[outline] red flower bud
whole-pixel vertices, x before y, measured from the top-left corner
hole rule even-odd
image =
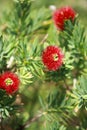
[[[53,15],[53,20],[57,28],[61,30],[64,30],[64,23],[66,20],[70,20],[71,18],[72,22],[75,18],[76,13],[75,12],[72,8],[67,6],[68,7],[63,7],[59,9],[56,10]]]
[[[4,90],[9,94],[13,94],[14,93],[18,90],[20,81],[19,80],[18,76],[15,74],[11,72],[6,72],[2,74],[0,78],[0,88]]]
[[[42,56],[42,60],[44,64],[48,69],[49,70],[55,71],[56,70],[60,68],[63,63],[63,58],[64,56],[60,48],[56,46],[49,46],[43,51]]]

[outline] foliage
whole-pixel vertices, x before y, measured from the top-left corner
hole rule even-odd
[[[87,129],[87,69],[87,40],[86,33],[85,29],[79,21],[77,16],[73,23],[71,20],[66,20],[64,25],[65,29],[62,31],[57,30],[51,18],[52,13],[50,9],[44,7],[34,9],[33,6],[34,0],[14,0],[13,5],[13,10],[9,14],[3,15],[1,22],[1,26],[0,30],[1,34],[0,39],[0,75],[6,71],[11,71],[17,74],[20,79],[20,87],[18,92],[12,95],[8,95],[4,90],[0,89],[0,109],[1,123],[2,129],[6,128],[8,130],[9,128],[15,130],[26,130],[24,129],[31,130],[36,129],[43,130],[83,130]],[[59,46],[62,50],[64,54],[64,59],[63,64],[58,70],[54,71],[50,71],[44,66],[41,58],[43,50],[50,45],[54,45]],[[13,123],[14,125],[17,119],[17,123],[13,128]],[[9,121],[6,126],[6,121],[10,120]]]

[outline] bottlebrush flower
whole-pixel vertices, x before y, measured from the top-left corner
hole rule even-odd
[[[7,72],[3,73],[0,77],[0,88],[4,90],[9,94],[13,94],[14,93],[18,90],[20,81],[19,80],[19,79],[17,75],[11,72]]]
[[[71,18],[72,22],[75,18],[76,13],[75,12],[71,7],[65,6],[67,7],[63,7],[61,8],[56,10],[53,15],[53,20],[57,28],[61,30],[64,30],[64,23],[66,20],[70,20]]]
[[[60,48],[56,46],[49,46],[43,51],[42,56],[42,60],[44,64],[48,69],[49,70],[54,71],[58,69],[62,66],[63,62],[63,58],[64,56]]]

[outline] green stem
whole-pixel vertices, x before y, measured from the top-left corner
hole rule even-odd
[[[0,130],[4,130],[3,125],[3,121],[2,114],[1,112],[0,123]]]

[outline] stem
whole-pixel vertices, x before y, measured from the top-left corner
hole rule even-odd
[[[68,85],[67,84],[66,80],[63,78],[64,84],[66,89],[70,91],[70,89]]]
[[[39,118],[46,114],[46,112],[42,112],[44,113],[41,113],[30,119],[24,124],[24,128],[28,128],[31,124],[37,121],[38,121]]]
[[[0,130],[4,130],[3,125],[3,121],[2,114],[1,112],[0,119]]]
[[[48,34],[46,34],[42,40],[41,43],[42,44],[45,42],[48,37]]]

